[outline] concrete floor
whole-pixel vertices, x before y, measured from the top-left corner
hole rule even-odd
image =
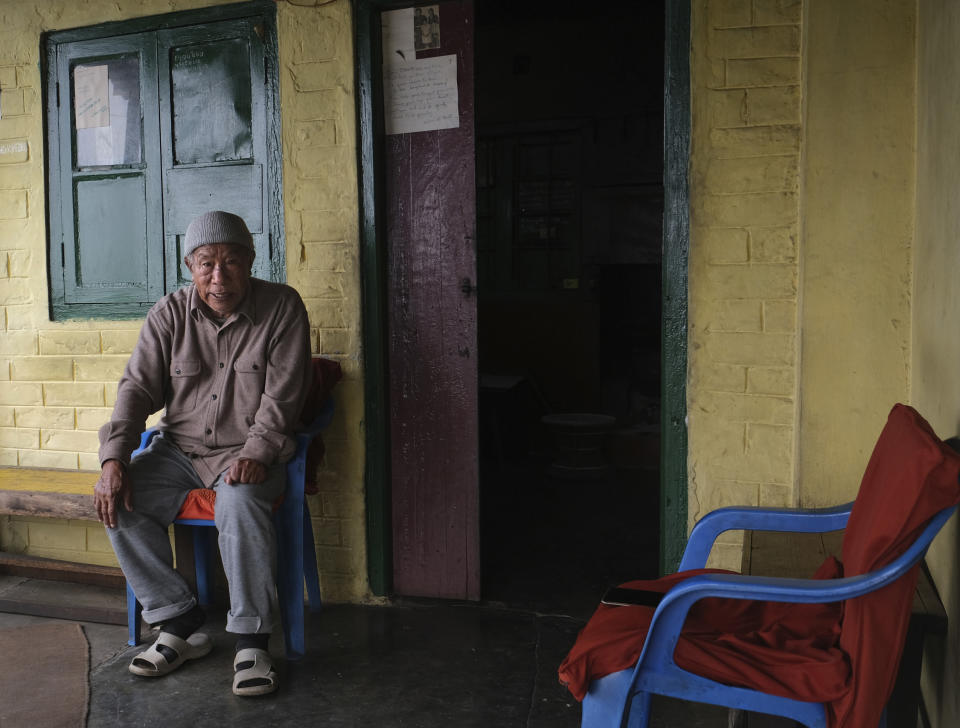
[[[579,725],[580,707],[557,682],[556,669],[582,625],[582,620],[500,607],[435,601],[401,601],[382,606],[329,605],[307,617],[308,655],[298,662],[277,661],[282,683],[277,694],[261,698],[238,698],[231,693],[233,638],[223,631],[224,615],[214,609],[204,629],[214,638],[214,652],[161,679],[144,679],[128,673],[127,666],[139,648],[126,647],[124,626],[82,623],[91,648],[89,728],[135,727],[311,725],[335,728],[371,725],[381,728],[573,728]],[[726,710],[665,701],[655,704],[654,727],[720,728],[727,725]],[[68,598],[122,604],[123,595],[106,590],[53,584],[50,591],[69,590]],[[47,589],[47,583],[6,576],[0,578],[0,594],[33,593]],[[43,620],[38,617],[0,612],[0,630]],[[275,656],[283,653],[279,636],[270,647]]]

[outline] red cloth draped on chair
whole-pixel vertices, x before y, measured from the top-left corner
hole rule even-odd
[[[810,605],[707,598],[691,608],[676,650],[675,661],[682,668],[728,685],[747,687],[799,700],[827,702],[830,728],[860,728],[877,725],[894,682],[908,624],[918,568],[883,589],[841,604]],[[898,404],[893,408],[870,459],[845,532],[841,562],[831,557],[819,568],[816,579],[864,574],[886,564],[904,552],[935,513],[960,501],[960,456],[937,438],[927,422],[913,408]],[[616,607],[601,605],[582,631],[559,670],[560,679],[578,700],[582,700],[592,680],[633,666],[639,658],[654,609],[640,606]],[[673,574],[657,580],[630,582],[625,586],[661,591],[702,570]]]

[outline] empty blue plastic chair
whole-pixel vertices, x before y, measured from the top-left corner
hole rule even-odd
[[[277,591],[284,636],[287,660],[299,659],[305,652],[304,607],[304,579],[310,609],[315,612],[321,608],[321,596],[311,520],[305,494],[307,452],[313,439],[330,424],[334,413],[334,400],[329,396],[319,413],[308,427],[296,433],[296,451],[287,465],[287,486],[282,500],[274,515],[278,544]],[[213,519],[176,519],[175,524],[195,526],[193,536],[198,602],[205,605],[211,603],[216,553],[213,533],[206,528],[215,526]],[[140,643],[141,607],[128,583],[127,598],[129,646]],[[141,436],[141,443],[134,456],[146,447],[157,430],[149,430]]]

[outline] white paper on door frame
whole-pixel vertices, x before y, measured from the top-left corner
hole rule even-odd
[[[386,134],[399,134],[459,127],[457,68],[456,55],[451,55],[387,64],[383,65],[383,78]]]

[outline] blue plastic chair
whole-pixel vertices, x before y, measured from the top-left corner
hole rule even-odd
[[[681,669],[672,659],[687,613],[695,602],[706,597],[717,597],[803,603],[825,603],[846,600],[874,591],[900,578],[922,559],[933,538],[956,510],[955,506],[939,512],[905,553],[881,569],[857,576],[827,580],[810,580],[726,574],[698,575],[682,581],[669,590],[655,611],[642,652],[635,667],[593,681],[583,702],[582,728],[646,728],[649,720],[652,694],[786,717],[812,728],[827,728],[826,704],[774,696],[750,689],[725,685]],[[853,502],[828,509],[794,510],[754,508],[723,508],[709,514],[694,526],[678,571],[703,568],[717,535],[727,530],[755,530],[815,533],[839,530],[846,526]],[[879,728],[886,727],[884,715]]]
[[[285,643],[285,653],[288,660],[300,659],[305,652],[304,609],[304,580],[310,611],[318,611],[322,604],[311,518],[305,496],[306,462],[307,451],[312,440],[331,423],[334,412],[334,397],[328,397],[321,410],[310,425],[295,434],[297,443],[295,453],[287,465],[287,484],[282,503],[273,515],[278,542],[277,591]],[[194,556],[199,604],[211,604],[216,552],[213,533],[205,527],[216,527],[212,519],[176,519],[176,524],[198,527],[193,529]],[[127,600],[129,645],[139,645],[142,609],[128,583]],[[157,430],[149,430],[143,433],[140,446],[133,454],[137,454],[147,446]]]

